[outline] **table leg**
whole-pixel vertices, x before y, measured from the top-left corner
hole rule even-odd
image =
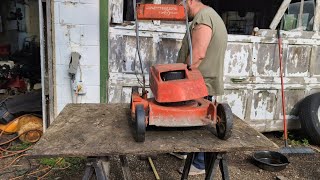
[[[193,161],[195,153],[191,152],[193,153],[189,153],[187,156],[187,158],[184,166],[183,173],[182,172],[181,180],[186,180],[188,179],[188,175],[190,170],[191,165]]]
[[[122,155],[120,155],[120,161],[122,169],[123,175],[125,180],[132,180],[132,178],[128,164],[128,162],[126,156]]]
[[[91,164],[89,165],[87,162],[84,175],[82,179],[83,180],[90,180],[91,176],[92,177],[94,170]]]
[[[228,180],[230,179],[229,176],[227,164],[226,157],[226,153],[217,153],[213,152],[215,153],[205,153],[205,160],[206,172],[206,176],[205,180],[213,180],[213,178],[215,174],[215,169],[216,169],[218,165],[222,175],[222,179],[224,180]]]
[[[92,176],[95,171],[96,179],[99,180],[108,180],[109,178],[110,167],[109,158],[107,157],[90,157],[92,158],[88,158],[88,161],[86,165],[85,173],[82,179],[84,180],[88,180],[91,179]]]

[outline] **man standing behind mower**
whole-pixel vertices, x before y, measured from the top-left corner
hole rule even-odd
[[[193,53],[191,69],[198,68],[202,74],[206,84],[210,98],[223,95],[224,91],[223,75],[224,67],[224,60],[227,43],[227,31],[224,22],[214,9],[205,5],[199,0],[187,0],[187,8],[189,20],[192,20],[190,28],[192,43],[192,49]],[[204,157],[204,153],[196,153],[195,158],[191,167],[189,175],[201,174],[205,173]],[[190,57],[189,56],[188,36],[186,34],[182,42],[182,46],[179,52],[177,63],[182,63],[189,64]],[[183,168],[179,171],[182,172]]]

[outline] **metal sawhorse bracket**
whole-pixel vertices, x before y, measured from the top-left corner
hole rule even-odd
[[[229,176],[226,158],[226,153],[221,153],[213,152],[215,153],[207,152],[205,154],[205,167],[206,175],[205,180],[213,180],[213,178],[215,174],[215,169],[216,169],[218,165],[222,175],[222,179],[225,180],[229,180]],[[186,160],[182,175],[181,180],[187,180],[191,165],[193,161],[195,154],[196,153],[189,153]]]
[[[95,173],[96,179],[99,180],[109,180],[110,178],[110,164],[109,157],[89,157],[87,161],[86,166],[85,172],[83,177],[82,180],[90,180],[94,173]],[[128,164],[128,162],[126,156],[120,156],[120,162],[122,169],[123,175],[125,180],[130,180],[132,179]]]

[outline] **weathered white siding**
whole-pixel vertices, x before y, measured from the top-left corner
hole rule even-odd
[[[277,40],[275,31],[261,30],[257,36],[229,35],[227,51],[225,57],[225,95],[223,101],[228,102],[235,114],[246,121],[260,131],[267,131],[282,130],[281,94],[279,60]],[[297,103],[307,95],[320,90],[320,82],[319,69],[314,66],[319,67],[320,55],[319,51],[320,39],[317,33],[309,32],[283,32],[283,46],[284,50],[283,59],[285,66],[284,70],[285,74],[287,109],[287,116],[289,120],[289,128],[299,128],[299,122],[297,118],[297,111],[296,107]],[[140,74],[138,58],[135,64],[136,52],[134,25],[117,25],[110,28],[109,70],[110,74],[108,97],[110,103],[125,102],[130,102],[131,86],[135,86],[139,85],[137,80],[136,73]],[[140,23],[141,34],[141,50],[143,62],[143,66],[147,75],[150,65],[160,63],[171,63],[175,62],[185,30],[183,25],[171,24],[165,24],[157,25],[150,22]]]
[[[80,59],[83,77],[83,82],[87,90],[87,94],[78,98],[78,102],[87,103],[100,103],[100,67],[99,24],[99,0],[54,0],[54,26],[55,60],[54,64],[55,74],[55,116],[59,113],[67,103],[71,103],[70,78],[67,71],[70,60],[71,52],[75,51],[81,54],[81,61]],[[79,72],[77,77],[79,80]]]

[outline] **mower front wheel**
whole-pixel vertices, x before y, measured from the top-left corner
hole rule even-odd
[[[144,142],[145,140],[145,133],[146,129],[145,118],[145,113],[144,106],[141,104],[137,104],[135,108],[135,119],[136,135],[136,142]]]
[[[218,120],[216,126],[217,134],[218,138],[223,139],[221,140],[226,140],[231,137],[233,125],[233,114],[231,109],[229,105],[224,103],[220,103],[222,104],[218,104],[217,109],[217,114]]]

